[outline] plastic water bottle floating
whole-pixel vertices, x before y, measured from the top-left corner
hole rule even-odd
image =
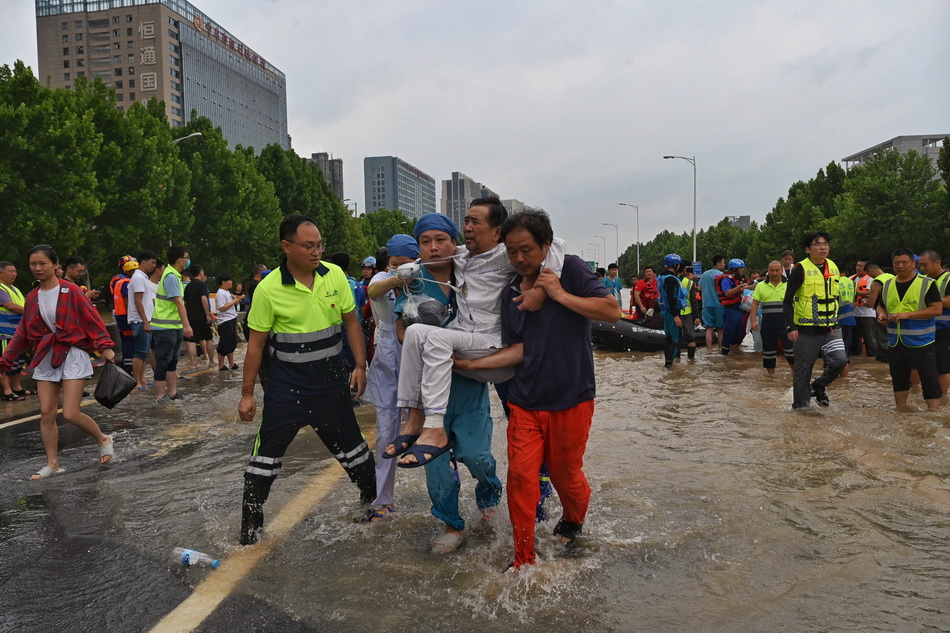
[[[213,558],[207,554],[193,550],[179,547],[173,550],[173,560],[187,566],[209,566],[216,569],[219,565],[219,560]]]

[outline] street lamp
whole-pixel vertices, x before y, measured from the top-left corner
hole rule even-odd
[[[602,223],[603,225],[608,226],[612,226],[615,228],[616,244],[616,257],[615,262],[619,263],[619,229],[617,224],[611,223]]]
[[[675,159],[677,158],[685,160],[689,162],[693,165],[694,175],[694,179],[693,196],[694,200],[693,227],[693,262],[697,262],[697,250],[696,241],[697,237],[696,228],[697,220],[696,207],[696,160],[695,156],[691,157],[679,156],[673,156],[670,155],[662,157],[665,159]]]
[[[184,140],[203,136],[201,132],[195,132],[190,134],[171,141],[171,144],[176,144]]]
[[[591,246],[595,247],[595,263],[600,263],[600,245],[595,243],[589,243],[589,246]]]
[[[620,202],[619,205],[622,206],[626,206],[634,208],[636,211],[636,230],[637,252],[637,265],[636,272],[639,276],[640,272],[640,245],[639,222],[639,210],[638,205]]]
[[[607,256],[606,245],[606,238],[603,236],[598,235],[594,235],[595,238],[598,238],[602,240],[602,252],[604,259],[605,261]],[[601,262],[606,264],[606,260],[605,262]]]

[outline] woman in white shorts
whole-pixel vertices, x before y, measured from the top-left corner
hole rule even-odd
[[[0,369],[7,367],[22,353],[35,347],[31,364],[41,407],[41,435],[48,463],[31,477],[34,481],[65,472],[58,464],[58,434],[57,419],[59,395],[62,390],[64,419],[89,434],[98,442],[100,465],[114,460],[113,438],[104,434],[92,418],[81,412],[80,403],[86,380],[94,374],[88,353],[100,352],[105,360],[114,362],[113,342],[97,310],[76,285],[59,279],[55,275],[59,257],[49,245],[37,245],[29,253],[29,266],[39,285],[27,295],[23,317],[0,361]]]

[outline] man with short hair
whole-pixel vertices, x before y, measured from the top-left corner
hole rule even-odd
[[[537,505],[541,494],[537,477],[543,461],[547,463],[551,483],[557,491],[564,513],[553,532],[560,544],[571,545],[579,537],[589,507],[590,489],[582,467],[594,409],[595,377],[590,341],[592,319],[615,323],[621,316],[618,306],[581,258],[565,254],[561,278],[543,266],[554,238],[547,213],[533,210],[513,214],[503,225],[502,234],[507,254],[518,275],[503,291],[502,307],[504,348],[493,355],[470,361],[455,361],[462,369],[479,370],[516,366],[509,393],[511,413],[508,426],[508,504],[514,539],[515,559],[505,572],[505,579],[514,576],[522,566],[536,563],[534,536]],[[539,286],[544,288],[548,298],[537,312],[519,311],[514,300],[521,292]]]
[[[843,371],[847,363],[847,356],[838,323],[839,287],[839,271],[834,262],[827,257],[830,251],[830,237],[825,231],[815,231],[804,235],[803,246],[808,256],[797,264],[790,275],[783,304],[783,312],[789,339],[794,345],[793,409],[808,408],[812,395],[820,406],[829,406],[830,401],[825,390]],[[825,364],[823,373],[812,382],[813,366],[819,355],[823,356]]]
[[[644,326],[657,328],[662,327],[662,320],[659,314],[656,313],[656,303],[659,292],[657,287],[656,274],[655,269],[651,266],[646,266],[643,270],[643,276],[632,290],[637,310],[637,318],[645,320]]]
[[[14,285],[17,275],[17,270],[14,264],[8,261],[0,261],[0,356],[5,350],[7,345],[12,338],[21,320],[24,310],[25,298],[21,291]],[[20,373],[26,364],[26,358],[24,354],[13,362],[9,370],[5,372],[0,372],[0,385],[2,385],[2,401],[23,401],[26,395],[36,395],[32,392],[22,388],[20,380]]]
[[[943,268],[941,257],[935,250],[927,249],[919,254],[919,268],[922,273],[933,279],[940,293],[942,310],[940,315],[936,317],[935,350],[936,364],[939,384],[943,395],[950,393],[950,273]]]
[[[245,357],[239,416],[244,421],[253,421],[257,408],[254,391],[262,360],[267,356],[267,377],[261,423],[244,476],[240,543],[245,546],[259,541],[264,523],[263,507],[282,464],[285,451],[303,426],[311,426],[360,491],[360,503],[371,504],[376,494],[374,458],[362,434],[351,405],[350,388],[360,397],[366,387],[366,363],[362,329],[356,317],[355,301],[344,271],[335,265],[323,262],[324,240],[313,218],[295,213],[284,218],[279,228],[280,245],[285,254],[278,269],[264,278],[257,287],[248,319],[250,336]],[[344,330],[356,363],[348,378],[341,357]]]
[[[851,278],[855,288],[855,296],[853,308],[853,314],[856,324],[852,334],[852,343],[850,351],[851,355],[860,355],[864,349],[868,357],[873,357],[877,355],[877,345],[874,330],[877,326],[876,321],[877,317],[873,305],[869,305],[870,290],[873,279],[866,271],[867,259],[859,259],[855,265],[855,273]]]
[[[90,289],[85,285],[86,281],[87,269],[85,260],[77,255],[73,255],[66,259],[63,264],[64,268],[64,279],[73,283],[79,287],[90,301],[98,300],[100,292],[96,289]]]
[[[128,285],[128,322],[133,334],[133,351],[132,374],[137,381],[138,389],[148,388],[144,376],[144,368],[151,349],[151,327],[150,323],[154,305],[154,296],[149,276],[154,272],[157,262],[157,256],[153,251],[144,250],[139,253],[139,266],[133,272]]]
[[[192,281],[185,286],[183,292],[183,299],[189,323],[192,327],[194,335],[185,339],[192,370],[197,368],[197,345],[200,345],[210,368],[216,367],[212,329],[213,313],[210,306],[210,293],[207,283],[207,275],[203,267],[197,264],[192,264],[189,270]]]
[[[885,281],[881,293],[881,301],[876,306],[878,321],[887,326],[888,360],[896,404],[900,408],[906,407],[911,385],[911,371],[916,370],[920,378],[923,397],[930,411],[938,411],[942,393],[937,374],[935,347],[936,331],[936,319],[943,313],[941,292],[932,278],[917,273],[913,250],[906,248],[898,248],[892,252],[892,261],[896,276]]]
[[[714,333],[718,335],[718,340],[723,341],[724,309],[719,300],[716,279],[722,275],[726,262],[724,256],[716,254],[713,259],[713,265],[700,276],[699,284],[702,302],[702,321],[706,328],[705,332],[707,352],[713,352]]]
[[[163,404],[182,398],[177,391],[178,374],[177,367],[183,337],[193,337],[193,330],[189,322],[183,299],[182,271],[190,266],[191,262],[187,248],[181,245],[172,245],[167,250],[168,264],[160,280],[155,299],[155,304],[150,325],[155,344],[156,363],[154,373],[154,379],[156,391],[156,403]]]
[[[794,345],[788,338],[788,332],[784,321],[783,308],[787,285],[783,280],[783,264],[776,259],[768,264],[768,276],[766,280],[757,284],[753,292],[753,301],[750,316],[751,330],[761,332],[762,348],[762,363],[768,374],[775,375],[778,344],[782,342],[784,356],[790,367],[794,370]],[[762,313],[761,323],[758,316],[760,308]]]
[[[623,286],[621,280],[618,278],[619,268],[616,263],[610,263],[608,266],[607,274],[603,281],[604,285],[608,290],[616,299],[618,303],[618,306],[622,308],[622,290]]]

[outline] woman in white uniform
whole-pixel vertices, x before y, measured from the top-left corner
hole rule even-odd
[[[113,440],[102,432],[94,420],[80,410],[80,403],[86,380],[94,374],[89,353],[100,352],[105,360],[114,362],[113,342],[97,310],[76,284],[56,278],[58,256],[49,245],[37,245],[29,253],[29,267],[39,283],[27,296],[22,319],[0,362],[0,368],[6,367],[23,352],[35,347],[32,363],[41,409],[41,435],[48,463],[32,476],[33,481],[65,472],[58,464],[58,434],[57,419],[59,395],[63,394],[63,414],[66,421],[80,428],[95,439],[99,448],[99,464],[105,464],[114,459]]]

